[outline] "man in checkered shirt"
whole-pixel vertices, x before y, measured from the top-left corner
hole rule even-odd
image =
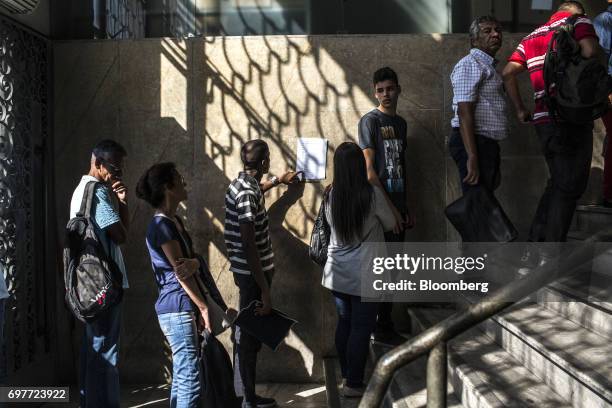
[[[454,116],[451,122],[452,132],[449,141],[449,150],[458,167],[464,193],[478,183],[493,192],[500,184],[500,150],[498,142],[507,137],[507,124],[506,103],[502,77],[495,68],[497,62],[494,58],[502,44],[501,24],[492,16],[483,16],[475,19],[470,26],[470,36],[471,48],[470,53],[456,64],[451,75],[453,90],[453,104]]]

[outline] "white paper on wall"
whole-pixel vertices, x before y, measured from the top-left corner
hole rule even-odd
[[[319,138],[299,138],[297,144],[297,161],[296,170],[304,172],[303,180],[311,181],[316,180],[324,180],[326,176],[327,146],[329,142],[325,139]]]

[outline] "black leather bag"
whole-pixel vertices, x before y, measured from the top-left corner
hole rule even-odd
[[[518,233],[516,229],[493,194],[487,189],[479,185],[471,188],[460,198],[446,207],[445,214],[447,218],[460,234],[464,242],[509,242],[513,241],[518,237]]]
[[[327,259],[327,251],[331,234],[331,229],[325,214],[325,209],[328,198],[329,192],[326,192],[313,227],[309,249],[309,255],[311,259],[320,266],[324,266]]]

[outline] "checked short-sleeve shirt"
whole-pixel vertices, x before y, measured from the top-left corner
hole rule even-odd
[[[493,57],[479,49],[473,48],[470,53],[456,64],[451,75],[451,80],[453,88],[453,104],[454,116],[451,122],[451,126],[457,128],[461,125],[458,113],[458,104],[462,102],[475,102],[474,133],[493,139],[500,140],[506,138],[508,133],[507,124],[507,105],[501,76],[495,68],[496,62]]]

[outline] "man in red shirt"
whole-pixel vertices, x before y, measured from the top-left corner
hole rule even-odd
[[[564,1],[547,23],[539,27],[523,39],[511,57],[503,72],[506,90],[515,108],[518,119],[521,123],[533,123],[542,145],[543,153],[549,169],[550,177],[544,193],[541,198],[529,234],[529,242],[564,242],[574,213],[577,201],[585,191],[590,171],[593,139],[593,123],[578,125],[551,119],[544,97],[544,85],[543,66],[549,43],[556,28],[564,24],[569,16],[580,15],[575,24],[574,37],[580,46],[582,57],[587,58],[597,57],[600,51],[597,37],[591,22],[584,14],[584,7],[578,1]],[[516,76],[528,70],[534,91],[535,107],[533,114],[526,108],[520,94]]]

